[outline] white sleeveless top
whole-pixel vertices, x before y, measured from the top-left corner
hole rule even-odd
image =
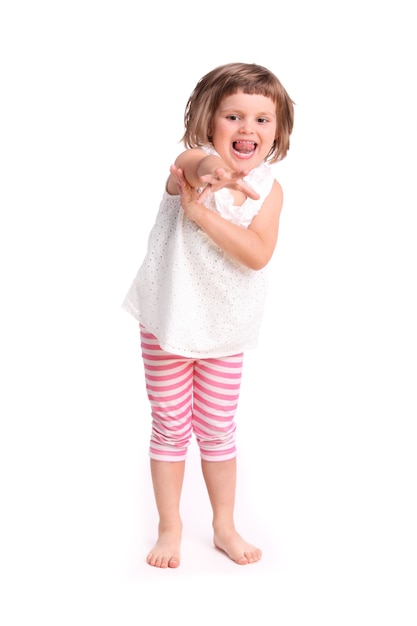
[[[257,342],[267,289],[266,269],[253,270],[236,261],[225,253],[193,222],[184,213],[178,195],[172,196],[164,192],[155,223],[150,233],[146,256],[126,296],[122,306],[150,332],[156,336],[162,348],[171,353],[193,358],[207,358],[233,355],[255,346]],[[261,195],[258,200],[247,198],[241,206],[233,206],[233,197],[228,189],[222,189],[206,198],[205,205],[229,221],[247,228],[270,192],[273,184],[274,178],[269,166],[263,163],[244,178]]]

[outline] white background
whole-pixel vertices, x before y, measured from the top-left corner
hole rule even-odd
[[[416,346],[416,130],[415,27],[411,1],[309,2],[196,2],[149,3],[84,0],[23,2],[5,0],[0,8],[1,206],[0,243],[1,281],[1,339],[0,525],[1,622],[6,626],[38,622],[45,625],[228,624],[243,621],[287,626],[397,624],[416,626],[416,605]],[[198,79],[215,66],[232,61],[256,62],[276,72],[296,104],[295,125],[289,156],[274,168],[285,194],[279,244],[270,268],[271,290],[260,343],[247,357],[238,417],[239,475],[236,521],[241,533],[264,549],[264,559],[255,566],[238,567],[212,548],[210,512],[194,445],[190,451],[183,496],[184,543],[181,568],[161,571],[146,565],[144,557],[155,539],[156,519],[148,467],[149,411],[144,389],[136,323],[120,307],[141,260],[171,162],[179,152],[184,106]]]

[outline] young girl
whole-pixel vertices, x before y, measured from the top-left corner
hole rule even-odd
[[[202,470],[213,512],[214,545],[238,564],[254,563],[261,558],[261,551],[238,534],[234,524],[236,477],[235,417],[242,371],[243,352],[256,345],[267,287],[265,269],[276,247],[283,194],[268,165],[286,157],[293,125],[293,102],[277,78],[268,69],[255,64],[231,63],[212,70],[198,82],[185,108],[184,150],[171,168],[154,227],[150,234],[147,253],[122,306],[139,321],[146,385],[152,413],[152,428],[150,445],[151,473],[159,521],[158,540],[146,559],[151,566],[175,568],[179,566],[181,533],[180,502],[187,448],[194,432],[200,451]]]

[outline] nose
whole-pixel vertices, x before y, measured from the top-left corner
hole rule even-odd
[[[253,125],[251,120],[247,118],[243,118],[241,122],[240,131],[245,134],[249,134],[253,132]]]

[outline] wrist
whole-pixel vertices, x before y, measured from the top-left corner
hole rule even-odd
[[[205,224],[207,220],[207,214],[212,212],[202,203],[198,202],[194,204],[193,210],[193,214],[192,219],[198,226],[204,230]]]

